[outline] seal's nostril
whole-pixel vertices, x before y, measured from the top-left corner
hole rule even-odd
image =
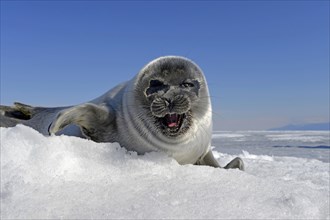
[[[165,105],[168,106],[171,104],[170,100],[166,99],[164,99]]]

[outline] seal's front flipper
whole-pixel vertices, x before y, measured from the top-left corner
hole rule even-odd
[[[243,171],[244,171],[245,167],[244,168],[244,163],[242,159],[238,157],[237,157],[230,162],[223,168],[228,169],[233,169],[237,168]]]
[[[216,159],[215,159],[213,154],[211,150],[209,150],[205,156],[195,164],[198,165],[206,165],[211,166],[217,168],[222,168]],[[228,169],[235,169],[237,168],[241,170],[244,170],[244,164],[241,158],[238,157],[234,159],[224,167],[223,168]]]
[[[104,105],[97,105],[90,103],[80,105],[76,106],[60,111],[57,115],[55,119],[50,125],[48,130],[50,134],[54,134],[61,130],[65,127],[71,124],[74,124],[80,127],[82,132],[86,137],[98,142],[105,141],[99,138],[103,137],[110,125],[114,118],[114,114],[110,110],[110,108]]]
[[[204,165],[211,166],[217,168],[221,168],[221,167],[217,161],[214,157],[214,156],[211,150],[209,150],[205,155],[205,156],[200,159],[200,160],[195,163],[195,165]]]

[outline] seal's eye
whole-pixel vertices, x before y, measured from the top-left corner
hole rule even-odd
[[[166,92],[169,88],[170,87],[162,82],[163,81],[157,80],[151,80],[149,84],[149,87],[146,91],[147,96],[151,95],[152,94],[157,93],[161,91]]]
[[[194,87],[195,85],[193,83],[189,82],[185,82],[181,84],[181,87],[189,88],[190,87]]]
[[[159,87],[164,86],[164,83],[158,80],[151,80],[150,82],[150,86],[148,87]]]

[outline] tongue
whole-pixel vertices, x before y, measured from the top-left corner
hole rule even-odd
[[[177,123],[175,122],[170,122],[169,124],[168,122],[168,127],[176,127],[177,125]]]
[[[176,114],[170,114],[172,115],[168,115],[167,118],[167,126],[173,128],[171,127],[176,127],[178,124],[178,115]]]

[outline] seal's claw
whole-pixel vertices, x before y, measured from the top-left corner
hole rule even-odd
[[[51,136],[53,134],[50,132],[50,128],[52,124],[52,122],[48,127],[47,132],[48,130],[48,135]]]
[[[63,129],[64,127],[68,125],[69,124],[63,125],[59,124],[57,121],[53,121],[49,126],[48,128],[48,132],[49,136],[54,135],[59,131]]]
[[[74,108],[68,108],[70,109],[66,109],[59,112],[53,122],[49,125],[48,130],[49,135],[56,134],[56,133],[64,128],[69,125],[76,122],[76,116],[74,111]]]
[[[237,157],[230,162],[223,168],[228,169],[234,169],[238,168],[238,169],[243,171],[245,170],[244,163],[242,159],[238,157]]]

